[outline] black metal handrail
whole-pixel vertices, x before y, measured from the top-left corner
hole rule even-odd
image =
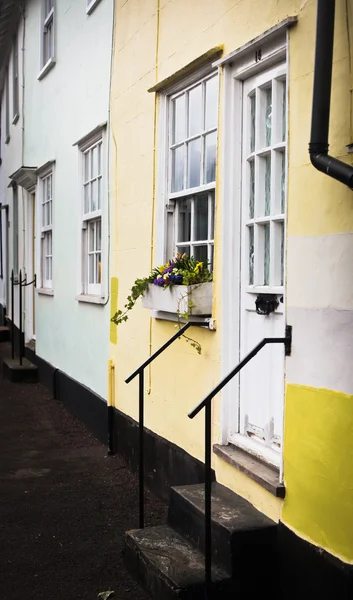
[[[19,284],[19,354],[19,362],[22,367],[23,362],[24,352],[24,340],[22,322],[22,288],[34,284],[34,287],[36,287],[36,275],[34,274],[33,280],[27,283],[27,275],[25,274],[22,280],[22,270],[19,271],[18,277],[15,281],[14,271],[12,268],[11,277],[11,346],[11,354],[13,361],[15,357],[15,339],[14,331],[15,327],[14,310],[14,287]]]
[[[144,369],[151,363],[166,349],[177,339],[180,338],[191,325],[196,325],[197,323],[188,321],[185,325],[178,330],[172,337],[155,352],[137,369],[125,380],[125,383],[130,383],[139,374],[139,527],[144,529]],[[200,325],[205,325],[201,321]]]
[[[210,591],[212,580],[211,574],[212,560],[211,519],[211,503],[212,481],[211,456],[211,428],[212,414],[211,410],[212,406],[211,401],[233,377],[238,374],[241,370],[251,359],[255,357],[262,348],[268,344],[284,344],[285,348],[285,355],[290,355],[291,349],[291,326],[287,326],[285,337],[265,338],[255,346],[253,350],[245,356],[233,370],[187,415],[191,420],[205,407],[205,540],[204,544],[205,562],[205,600],[210,599]]]

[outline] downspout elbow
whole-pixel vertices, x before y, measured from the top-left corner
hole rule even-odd
[[[310,143],[309,148],[309,152],[311,163],[316,169],[329,176],[346,185],[353,190],[353,167],[329,155],[327,151],[319,152],[318,149],[312,149]]]

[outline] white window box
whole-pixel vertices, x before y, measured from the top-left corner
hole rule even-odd
[[[212,310],[213,282],[208,282],[189,286],[178,285],[165,288],[150,283],[148,291],[142,298],[142,305],[145,308],[172,313],[188,314],[194,316],[211,316]],[[192,306],[188,305],[192,302]]]

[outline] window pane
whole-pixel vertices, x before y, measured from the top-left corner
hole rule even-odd
[[[265,115],[266,131],[266,146],[270,146],[271,144],[272,122],[272,88],[267,88],[265,94],[266,92],[266,111]]]
[[[199,138],[188,144],[188,178],[187,187],[190,188],[200,186],[201,155],[201,139]]]
[[[178,242],[183,242],[190,241],[191,237],[190,238],[191,232],[191,199],[184,200],[178,201],[178,207],[179,211],[178,218]]]
[[[185,95],[183,95],[173,101],[173,136],[172,134],[173,143],[176,143],[185,139],[186,135],[185,126]]]
[[[88,257],[89,278],[89,283],[91,284],[95,283],[94,278],[95,255],[94,254],[90,254]]]
[[[212,244],[210,247],[210,256],[209,261],[208,268],[212,273],[214,269],[214,247]]]
[[[249,175],[250,179],[249,184],[249,218],[252,219],[254,218],[254,212],[255,190],[255,177],[254,160],[249,161]]]
[[[209,183],[215,181],[216,175],[216,155],[217,133],[215,132],[210,134],[205,137],[205,173],[204,177],[205,183]]]
[[[201,261],[203,262],[206,267],[208,262],[207,255],[207,245],[202,245],[200,246],[195,246],[194,249],[193,255],[196,260]]]
[[[90,212],[90,190],[91,188],[90,184],[86,184],[84,187],[84,213],[86,213]]]
[[[84,154],[84,181],[87,182],[90,178],[90,152],[88,152]]]
[[[199,196],[195,198],[194,211],[195,234],[194,239],[197,240],[208,240],[208,196]]]
[[[102,205],[102,180],[101,176],[98,180],[98,209],[100,209]]]
[[[51,225],[52,223],[52,202],[51,200],[48,204],[49,213],[48,218],[48,225]]]
[[[202,129],[203,114],[202,113],[202,88],[201,84],[191,90],[188,95],[189,100],[188,123],[189,125],[188,130],[189,136],[200,133]]]
[[[266,216],[270,215],[271,207],[271,158],[268,154],[265,159],[265,214]]]
[[[205,86],[206,90],[206,96],[205,119],[205,130],[217,127],[218,115],[218,77],[214,77],[207,81]]]
[[[101,175],[102,173],[102,144],[101,142],[98,146],[98,175]]]
[[[95,226],[94,222],[90,223],[89,222],[88,231],[88,235],[89,239],[88,246],[89,252],[93,252],[95,248],[94,247],[94,232]]]
[[[97,253],[95,256],[96,256],[96,283],[101,283],[101,253]]]
[[[94,211],[98,209],[98,180],[96,179],[92,181],[91,186],[91,210]]]
[[[50,232],[48,232],[47,237],[47,253],[48,255],[52,255],[52,233]]]
[[[50,175],[47,179],[47,199],[50,200],[52,196],[52,179]]]
[[[45,260],[45,279],[48,280],[50,279],[50,270],[49,261],[49,257],[46,257]]]
[[[181,253],[179,254],[183,254],[185,253],[189,255],[190,257],[190,247],[189,245],[185,246],[186,245],[181,246],[177,245],[177,252]]]
[[[255,130],[256,108],[256,99],[255,94],[251,96],[250,101],[250,120],[251,118],[250,127],[250,151],[254,153],[255,147]]]
[[[286,82],[284,81],[282,85],[282,141],[286,141],[286,114],[287,110],[286,103]]]
[[[212,196],[210,201],[210,205],[209,210],[211,211],[210,218],[210,226],[209,239],[213,240],[214,238],[214,230],[215,210],[215,199],[213,195]]]
[[[173,150],[172,151],[172,192],[181,191],[184,187],[184,145]]]
[[[252,226],[248,227],[249,239],[249,252],[248,256],[249,266],[249,285],[253,285],[254,283],[254,228],[255,227]]]
[[[283,151],[281,158],[281,213],[284,213],[285,209],[285,198],[286,194],[285,175],[285,171],[286,165],[285,154]]]
[[[270,273],[270,225],[268,222],[264,227],[264,281],[264,285],[269,285]]]
[[[93,148],[91,152],[92,154],[92,178],[96,178],[98,175],[98,148],[97,146]]]
[[[96,223],[96,245],[95,249],[99,251],[101,250],[101,220],[98,220]]]

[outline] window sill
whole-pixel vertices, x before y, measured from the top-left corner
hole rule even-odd
[[[210,330],[216,331],[216,320],[211,317],[206,317],[190,316],[187,321],[185,318],[180,317],[175,313],[168,312],[157,310],[150,310],[151,318],[184,324],[188,322],[193,323],[196,325],[202,326]]]
[[[217,456],[249,477],[276,497],[281,498],[285,498],[285,488],[283,484],[279,483],[279,470],[263,462],[256,457],[230,444],[225,446],[216,444],[213,447],[213,451]]]
[[[99,296],[97,296],[86,294],[80,294],[75,296],[75,299],[79,302],[89,303],[94,304],[102,305],[106,303],[106,299]]]
[[[54,58],[50,58],[41,70],[37,78],[39,80],[43,79],[48,72],[53,68],[56,63],[55,59]]]
[[[101,0],[92,0],[88,6],[87,7],[86,11],[87,15],[90,15],[93,11],[100,1]]]
[[[54,290],[50,288],[36,288],[37,294],[50,296],[54,296]]]
[[[19,114],[17,112],[16,114],[13,118],[12,123],[14,125],[18,122],[19,118]]]

